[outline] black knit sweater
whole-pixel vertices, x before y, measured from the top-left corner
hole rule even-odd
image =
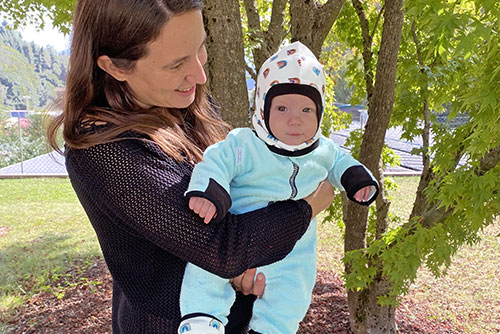
[[[190,163],[179,163],[167,156],[155,143],[141,139],[137,134],[117,142],[97,145],[87,149],[66,149],[66,165],[72,185],[96,232],[106,262],[113,278],[113,333],[153,333],[172,334],[176,333],[180,318],[179,301],[181,283],[186,263],[191,262],[200,267],[226,278],[236,277],[247,269],[272,263],[285,257],[307,228],[311,217],[311,208],[304,200],[275,203],[266,208],[240,215],[229,215],[219,224],[204,224],[200,218],[188,209],[187,201],[183,195],[188,185],[192,169]],[[228,334],[242,331],[231,331],[231,323],[250,316],[243,311],[231,313]],[[234,305],[241,310],[250,307]]]

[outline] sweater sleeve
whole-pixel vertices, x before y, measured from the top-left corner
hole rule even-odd
[[[195,196],[205,198],[215,205],[217,214],[211,223],[217,223],[221,221],[228,211],[231,205],[230,190],[230,184],[232,180],[238,172],[238,160],[241,153],[241,148],[238,143],[239,139],[236,131],[232,130],[225,139],[207,148],[203,156],[203,160],[194,167],[188,189],[185,194],[188,199]]]
[[[342,190],[345,190],[347,197],[351,200],[362,205],[370,205],[375,200],[378,195],[379,186],[378,183],[369,170],[362,164],[349,154],[343,151],[338,145],[331,141],[329,141],[335,156],[333,165],[328,175],[328,180],[335,186]],[[368,186],[372,189],[371,190],[368,201],[363,202],[357,201],[354,196],[357,191]]]
[[[66,162],[69,175],[74,188],[85,210],[97,210],[115,225],[116,229],[138,236],[176,256],[222,277],[235,277],[247,269],[275,262],[285,257],[308,227],[311,217],[311,208],[304,200],[279,202],[258,210],[239,215],[227,214],[219,224],[204,224],[201,218],[189,210],[184,193],[187,189],[192,167],[186,163],[178,163],[170,158],[154,144],[137,139],[125,139],[121,141],[99,145],[86,149],[69,149],[66,154]],[[106,243],[115,241],[100,238],[101,247],[105,249]]]

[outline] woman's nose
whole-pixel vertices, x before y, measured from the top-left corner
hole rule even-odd
[[[203,65],[200,61],[199,59],[196,59],[193,65],[193,66],[186,77],[186,81],[191,82],[189,83],[203,84],[205,83],[207,79],[206,74],[204,70]]]

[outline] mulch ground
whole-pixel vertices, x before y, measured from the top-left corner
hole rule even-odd
[[[79,334],[111,333],[111,278],[103,262],[99,262],[79,274],[71,275],[73,281],[70,288],[66,288],[64,296],[58,298],[54,293],[42,293],[31,298],[25,306],[11,322],[11,333],[21,334],[36,333],[52,334],[50,333]],[[346,293],[341,279],[336,273],[320,271],[318,277],[311,306],[299,330],[299,334],[319,334],[350,333]],[[459,329],[450,328],[449,323],[434,320],[425,313],[425,305],[413,305],[410,301],[406,301],[398,308],[396,319],[400,333],[431,334],[462,333]],[[91,284],[87,282],[102,282],[102,284]],[[64,284],[69,285],[67,279]],[[411,310],[411,314],[404,310]]]

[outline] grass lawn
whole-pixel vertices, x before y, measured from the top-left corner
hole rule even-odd
[[[83,267],[92,264],[94,259],[101,254],[94,232],[67,179],[21,179],[19,180],[0,180],[0,334],[2,320],[33,295],[39,292],[53,289],[50,283],[60,277],[69,268],[74,266]]]
[[[67,179],[23,179],[19,180],[0,180],[0,333],[7,333],[7,327],[3,324],[16,310],[35,294],[48,291],[61,298],[65,288],[71,288],[71,283],[65,286],[64,276],[72,268],[78,271],[94,263],[95,259],[101,256],[95,235]],[[421,269],[417,281],[401,306],[407,314],[415,314],[415,320],[423,314],[430,319],[447,322],[464,333],[500,333],[500,246],[500,223],[496,222],[483,231],[481,242],[475,246],[462,248],[454,259],[446,277],[434,278],[426,269]],[[339,230],[334,224],[319,223],[318,269],[342,273],[343,241]],[[407,217],[411,209],[418,178],[395,178],[400,187],[393,196],[392,208],[400,216]],[[86,281],[81,283],[91,285],[99,282]],[[54,286],[53,281],[58,281],[58,286]]]

